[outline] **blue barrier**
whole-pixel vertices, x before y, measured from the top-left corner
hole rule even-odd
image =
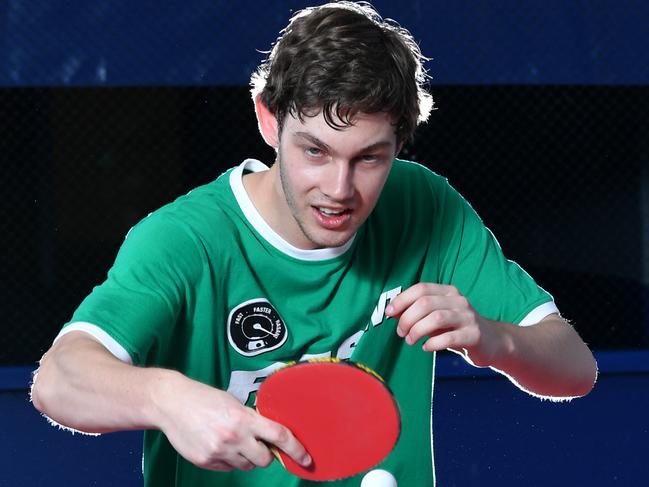
[[[600,375],[613,374],[620,374],[649,373],[649,350],[625,350],[623,351],[595,351],[594,354],[597,361]],[[497,377],[498,374],[489,369],[472,367],[456,354],[446,352],[438,354],[436,365],[436,377],[440,379],[449,378]],[[37,366],[10,366],[0,367],[0,392],[27,389],[31,381],[32,373]]]
[[[506,379],[487,371],[471,368],[456,356],[440,356],[434,403],[435,452],[439,487],[529,486],[560,487],[571,485],[586,485],[593,487],[617,485],[630,486],[644,485],[649,471],[644,452],[649,436],[647,409],[649,405],[649,352],[610,352],[596,353],[602,370],[596,387],[589,396],[566,403],[555,403],[536,399],[513,387]],[[31,405],[24,387],[30,376],[30,367],[0,368],[3,390],[0,394],[0,463],[0,486],[138,486],[142,486],[141,465],[141,434],[137,432],[112,433],[96,437],[73,435],[50,426]]]

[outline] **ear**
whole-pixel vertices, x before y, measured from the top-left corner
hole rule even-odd
[[[278,123],[276,118],[264,104],[261,100],[260,95],[257,95],[254,100],[255,110],[258,123],[258,127],[265,142],[270,146],[276,149],[279,147],[279,136]]]

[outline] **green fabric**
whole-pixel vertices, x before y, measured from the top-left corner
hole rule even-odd
[[[230,170],[213,182],[195,190],[150,215],[130,231],[105,282],[94,289],[69,322],[90,322],[102,328],[127,350],[136,365],[171,367],[197,380],[227,390],[251,407],[260,381],[277,366],[309,355],[336,356],[361,362],[378,372],[394,392],[402,413],[402,431],[397,446],[379,467],[392,471],[400,485],[433,485],[431,416],[434,355],[406,345],[395,333],[395,321],[384,316],[384,308],[395,294],[420,281],[455,284],[479,312],[487,318],[517,323],[538,305],[553,300],[520,267],[503,256],[499,245],[466,201],[444,179],[418,164],[396,160],[375,210],[357,234],[350,248],[340,256],[323,260],[304,260],[286,254],[266,241],[242,212],[230,186]],[[287,474],[276,461],[267,469],[242,472],[216,473],[198,469],[177,455],[161,432],[148,430],[145,434],[145,484],[149,486],[304,486],[312,484]],[[250,337],[250,324],[245,317],[258,312],[267,318],[282,341],[257,330],[261,336]],[[362,475],[328,485],[358,486]],[[246,326],[248,335],[240,335]]]

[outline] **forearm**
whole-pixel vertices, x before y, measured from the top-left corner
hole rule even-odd
[[[573,397],[586,395],[592,388],[597,374],[596,363],[591,352],[573,328],[566,322],[557,316],[552,316],[533,326],[521,327],[500,323],[494,323],[501,335],[503,347],[491,366],[509,377],[518,385],[525,390],[538,395],[554,397]]]
[[[98,433],[121,430],[159,428],[160,414],[158,397],[164,390],[170,380],[177,380],[178,373],[170,370],[137,367],[121,362],[114,357],[100,344],[81,333],[72,333],[59,340],[43,358],[32,388],[32,401],[37,409],[56,422],[79,431]]]
[[[268,466],[274,457],[267,445],[271,445],[284,451],[295,461],[306,467],[311,461],[304,448],[287,428],[261,416],[254,410],[243,405],[229,393],[191,379],[178,372],[164,369],[135,367],[121,362],[110,354],[103,346],[82,332],[71,332],[61,338],[43,358],[32,389],[32,397],[35,407],[56,422],[79,431],[98,433],[134,429],[157,429],[163,431],[176,451],[190,462],[202,468],[213,470],[251,469],[256,466]]]

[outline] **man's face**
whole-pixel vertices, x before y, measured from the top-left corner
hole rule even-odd
[[[393,160],[399,150],[394,128],[388,115],[384,113],[356,114],[353,125],[342,130],[335,130],[326,123],[322,114],[314,117],[305,117],[303,122],[291,115],[286,116],[280,138],[277,162],[279,166],[281,187],[277,191],[282,193],[289,211],[280,217],[283,232],[290,243],[299,248],[310,249],[339,246],[349,241],[374,208],[390,170]]]

